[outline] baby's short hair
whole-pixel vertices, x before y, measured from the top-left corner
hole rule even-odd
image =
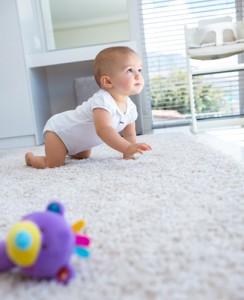
[[[131,53],[136,53],[135,51],[128,47],[122,46],[114,46],[116,47],[112,47],[106,48],[99,52],[94,61],[94,66],[93,64],[94,70],[94,76],[96,81],[99,86],[101,86],[100,80],[103,75],[107,75],[109,71],[111,71],[114,65],[115,66],[116,64],[118,59],[121,59],[121,56],[127,55]]]

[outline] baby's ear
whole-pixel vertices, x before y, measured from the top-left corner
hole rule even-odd
[[[57,213],[63,215],[64,215],[64,207],[60,202],[56,201],[55,202],[51,202],[47,207],[47,211],[54,212],[52,213]]]
[[[104,76],[106,75],[102,76],[100,80],[102,87],[109,88],[113,87],[112,86],[112,84],[110,80],[109,76]]]

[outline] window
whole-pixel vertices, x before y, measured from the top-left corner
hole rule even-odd
[[[185,50],[185,41],[184,28],[186,24],[191,25],[197,25],[198,21],[205,18],[215,18],[219,16],[231,16],[233,21],[242,19],[242,1],[231,0],[140,0],[140,9],[145,47],[144,57],[147,62],[148,69],[149,83],[148,87],[151,100],[153,119],[153,128],[158,127],[178,125],[189,123],[190,115],[190,110],[187,80],[187,70]],[[198,119],[205,118],[231,117],[243,114],[243,104],[240,97],[243,93],[240,83],[242,81],[244,72],[232,72],[219,74],[199,76],[194,76],[194,90],[195,94],[197,115]],[[212,61],[201,61],[195,60],[196,66],[203,64],[221,64],[225,63],[230,64],[241,59],[242,55],[236,55],[224,59]]]

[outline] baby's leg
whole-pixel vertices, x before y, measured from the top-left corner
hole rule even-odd
[[[89,150],[83,151],[78,153],[74,155],[71,155],[71,158],[78,159],[85,159],[90,157],[91,153],[91,149]]]
[[[36,156],[32,154],[34,153],[28,152],[27,152],[25,156],[26,164],[33,167],[38,169],[51,168],[57,167],[61,166],[65,164],[65,158],[67,154],[67,148],[59,137],[58,135],[53,132],[50,131],[46,133],[45,138],[45,150],[46,156]]]

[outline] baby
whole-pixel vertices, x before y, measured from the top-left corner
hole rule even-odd
[[[144,80],[142,74],[142,63],[138,54],[128,47],[111,47],[101,51],[96,57],[94,63],[94,78],[101,89],[85,102],[84,102],[75,109],[52,116],[47,122],[44,128],[45,146],[45,156],[35,156],[32,152],[27,152],[25,156],[26,164],[38,169],[59,167],[65,164],[65,159],[67,155],[76,159],[84,159],[90,156],[92,147],[104,143],[123,154],[123,159],[134,159],[134,153],[143,153],[143,151],[151,150],[151,146],[144,143],[137,143],[136,138],[135,121],[138,115],[135,105],[128,96],[140,93],[144,85]]]

